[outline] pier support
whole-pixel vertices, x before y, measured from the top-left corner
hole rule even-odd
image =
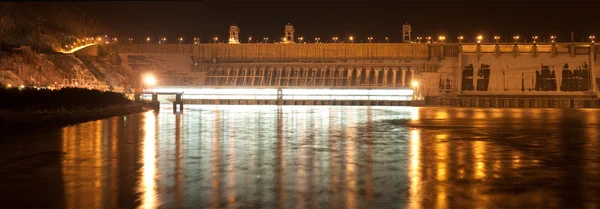
[[[176,99],[174,103],[173,101],[173,112],[176,113],[177,111],[177,106],[179,103],[179,111],[181,112],[183,111],[183,107],[182,94],[180,93],[178,94],[176,94]]]

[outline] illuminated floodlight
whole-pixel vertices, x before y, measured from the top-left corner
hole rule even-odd
[[[418,81],[414,81],[411,83],[412,87],[416,87],[415,88],[419,86],[419,82]]]
[[[146,77],[145,75],[144,82],[145,84],[150,85],[156,85],[157,82],[155,77],[151,75],[147,75]]]

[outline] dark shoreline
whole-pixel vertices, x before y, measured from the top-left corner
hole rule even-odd
[[[140,103],[131,103],[133,104],[121,105],[115,105],[102,108],[67,110],[53,110],[49,111],[43,110],[17,111],[6,109],[0,109],[0,130],[12,130],[10,131],[39,129],[65,126],[80,123],[107,118],[111,117],[143,112],[151,110],[147,105]]]

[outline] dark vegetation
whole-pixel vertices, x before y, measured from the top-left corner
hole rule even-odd
[[[105,108],[113,106],[125,106],[133,103],[132,101],[126,98],[124,94],[112,92],[105,92],[101,91],[76,88],[64,88],[59,90],[55,90],[27,88],[20,90],[17,88],[0,88],[0,109],[4,109],[20,111],[27,110],[68,110],[91,109],[96,109]]]

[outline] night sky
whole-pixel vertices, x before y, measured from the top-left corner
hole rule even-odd
[[[352,34],[357,42],[367,42],[367,36],[373,36],[375,41],[385,42],[384,37],[389,37],[392,43],[401,40],[402,23],[407,22],[413,27],[413,39],[417,36],[432,36],[445,35],[455,43],[457,35],[463,35],[472,42],[477,34],[482,34],[489,39],[498,34],[504,40],[517,34],[530,40],[533,35],[539,36],[541,40],[552,35],[558,36],[558,41],[569,41],[571,32],[575,30],[575,40],[580,42],[583,37],[587,42],[589,34],[600,35],[600,15],[594,11],[600,8],[600,2],[586,1],[575,2],[565,1],[506,1],[498,2],[470,1],[362,1],[343,1],[339,0],[317,1],[301,0],[259,1],[250,0],[245,1],[213,0],[205,1],[111,2],[84,2],[71,3],[101,20],[121,33],[122,37],[131,36],[139,43],[149,35],[155,42],[159,36],[166,36],[172,43],[181,35],[189,44],[194,36],[199,36],[204,44],[216,35],[221,40],[226,40],[230,24],[235,23],[241,28],[240,39],[245,43],[249,35],[255,40],[264,37],[274,40],[283,37],[284,24],[291,23],[296,27],[296,35],[312,41],[316,37],[330,41],[334,35],[346,40]]]

